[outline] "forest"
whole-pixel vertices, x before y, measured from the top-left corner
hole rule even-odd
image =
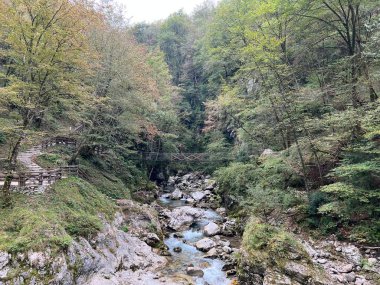
[[[52,253],[66,250],[79,239],[93,237],[104,229],[105,220],[111,221],[119,208],[134,214],[143,205],[151,205],[175,176],[175,186],[184,174],[204,175],[202,182],[214,179],[217,187],[211,188],[219,207],[226,210],[228,218],[236,220],[240,251],[234,258],[236,271],[226,284],[379,284],[380,272],[380,2],[375,0],[236,0],[206,1],[189,14],[181,10],[162,20],[151,23],[130,23],[122,8],[115,1],[55,0],[0,0],[0,284],[126,284],[83,281],[78,263],[71,266],[76,282],[52,283],[36,269],[17,283],[17,268],[3,274],[1,253],[17,254],[51,248]],[[364,258],[351,270],[338,273],[347,279],[317,282],[311,275],[305,279],[290,274],[283,260],[292,260],[292,252],[308,264],[312,263],[297,243],[306,236],[319,241],[331,239],[361,248]],[[16,189],[24,177],[39,170],[40,186],[45,184],[44,175],[49,173],[47,193],[27,194]],[[160,161],[161,155],[175,153],[207,154],[207,161]],[[43,172],[47,169],[71,169],[76,166],[77,176],[61,179],[63,172]],[[58,142],[46,151],[35,148],[53,138]],[[294,277],[297,283],[287,283],[278,274]],[[24,261],[12,261],[12,267],[28,267]],[[134,229],[131,223],[121,228],[128,234]],[[156,284],[144,279],[132,284]],[[225,284],[221,283],[176,283],[165,284]],[[74,147],[65,146],[69,138],[74,142]],[[156,157],[152,160],[143,159],[147,153]],[[161,249],[166,246],[158,233]],[[346,276],[357,271],[352,281]],[[59,175],[58,182],[50,184]]]

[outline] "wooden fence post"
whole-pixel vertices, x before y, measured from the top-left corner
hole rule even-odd
[[[38,173],[38,181],[39,185],[43,185],[43,172],[39,172],[41,173]]]

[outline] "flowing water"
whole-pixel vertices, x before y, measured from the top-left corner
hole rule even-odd
[[[211,209],[207,209],[205,214],[201,219],[197,220],[186,230],[179,233],[182,238],[176,237],[177,235],[173,233],[165,240],[165,244],[169,247],[169,250],[172,255],[172,260],[166,270],[168,275],[182,275],[186,274],[186,270],[190,265],[202,269],[204,273],[204,277],[193,277],[194,284],[199,285],[226,285],[230,284],[232,280],[228,278],[222,270],[225,263],[221,260],[217,259],[204,258],[205,253],[198,250],[192,244],[205,237],[203,233],[203,227],[212,221],[216,222],[222,220],[221,216]],[[160,196],[159,201],[162,206],[172,209],[186,205],[185,200],[172,200]],[[173,250],[177,247],[181,248],[182,252],[176,252]]]

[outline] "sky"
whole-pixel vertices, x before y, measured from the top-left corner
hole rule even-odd
[[[126,17],[129,18],[131,23],[145,22],[150,23],[157,20],[164,19],[171,14],[183,8],[187,13],[191,13],[194,8],[198,5],[204,2],[204,0],[118,0],[118,2],[122,4],[125,9],[126,13]],[[217,0],[213,1],[217,3]]]

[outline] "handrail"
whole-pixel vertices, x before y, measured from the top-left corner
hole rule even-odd
[[[4,182],[7,177],[10,176],[18,182],[18,187],[27,186],[31,186],[44,185],[44,182],[47,182],[49,185],[61,179],[65,176],[79,176],[79,165],[73,165],[71,166],[62,166],[56,169],[48,170],[35,171],[23,172],[0,173],[0,182]]]

